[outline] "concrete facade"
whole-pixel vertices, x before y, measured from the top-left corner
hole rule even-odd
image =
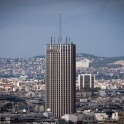
[[[79,90],[82,90],[84,88],[89,88],[93,89],[94,88],[95,76],[96,75],[88,74],[82,74],[78,75],[78,80]]]
[[[76,76],[76,45],[72,43],[70,44],[46,44],[46,78],[45,76],[46,84],[46,111],[49,107],[51,111],[57,118],[58,118],[65,114],[74,113],[75,111],[75,94]]]

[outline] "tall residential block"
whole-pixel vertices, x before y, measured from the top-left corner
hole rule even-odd
[[[75,94],[76,76],[76,45],[72,43],[62,44],[54,44],[50,43],[52,44],[46,44],[46,51],[45,49],[46,55],[46,75],[45,79],[46,83],[46,104],[45,109],[50,108],[51,112],[58,118],[64,115],[65,114],[74,113],[75,111]]]
[[[88,88],[93,89],[94,88],[95,76],[96,75],[90,74],[82,74],[78,75],[78,80],[79,90],[82,90],[84,88]]]

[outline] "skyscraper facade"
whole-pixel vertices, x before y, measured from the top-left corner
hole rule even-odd
[[[46,83],[46,104],[45,109],[50,108],[51,112],[58,118],[64,115],[65,114],[74,113],[75,111],[75,93],[76,75],[76,45],[72,43],[62,44],[54,44],[50,43],[52,44],[46,44],[46,75],[45,79]]]

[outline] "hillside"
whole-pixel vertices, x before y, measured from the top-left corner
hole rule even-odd
[[[90,54],[81,53],[77,53],[76,56],[76,60],[84,59],[88,59],[91,60],[90,67],[96,67],[94,68],[102,67],[106,67],[115,68],[124,66],[124,56],[114,57],[100,57]],[[34,58],[45,58],[45,56],[43,55],[39,56],[35,56]]]
[[[124,66],[124,56],[114,57],[100,57],[89,54],[81,53],[76,55],[78,56],[77,57],[83,58],[87,58],[87,59],[91,60],[90,67],[96,67],[94,68],[101,67],[106,67],[115,68]]]
[[[119,64],[123,66],[124,66],[124,60],[120,60],[113,63],[114,64]]]
[[[89,60],[93,59],[97,59],[98,57],[94,55],[90,54],[81,53],[77,53],[76,56],[77,57],[91,59]]]

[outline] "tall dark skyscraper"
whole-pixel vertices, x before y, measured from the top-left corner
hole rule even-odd
[[[75,111],[75,93],[76,75],[76,45],[72,43],[61,44],[54,44],[50,43],[52,44],[46,44],[46,84],[46,109],[49,108],[50,108],[52,113],[58,118],[64,115],[65,114],[74,113]]]

